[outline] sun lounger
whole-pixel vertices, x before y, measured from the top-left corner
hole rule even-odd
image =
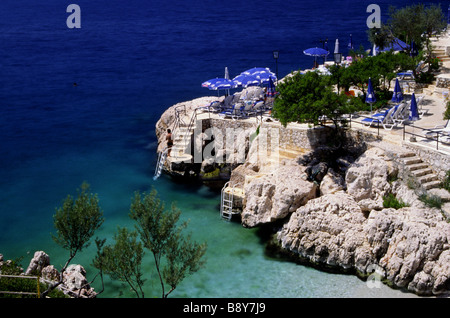
[[[407,120],[409,117],[409,109],[410,103],[403,102],[396,106],[397,108],[394,112],[392,116],[396,124],[403,124],[405,120]]]
[[[396,108],[392,107],[387,110],[381,115],[377,114],[374,115],[369,118],[364,118],[361,122],[362,124],[367,125],[370,127],[374,124],[380,125],[381,124],[382,125],[384,129],[389,130],[396,126],[396,122],[394,120],[392,116]]]
[[[445,125],[438,125],[433,128],[428,130],[425,134],[425,137],[428,138],[436,138],[438,134],[440,135],[440,139],[442,142],[443,137],[450,137],[450,121],[449,119]]]
[[[425,96],[419,96],[417,99],[418,111],[420,116],[426,115],[428,113],[429,109],[427,109],[423,108],[423,101]]]
[[[209,104],[210,105],[197,107],[198,110],[209,112],[213,112],[215,113],[219,112],[223,110],[222,105],[222,103],[218,101],[214,101]]]

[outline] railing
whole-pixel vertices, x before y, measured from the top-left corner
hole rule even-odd
[[[416,140],[415,137],[419,137],[424,138],[431,141],[435,140],[436,144],[436,150],[439,150],[439,145],[443,145],[444,143],[440,140],[440,136],[445,135],[441,132],[433,129],[420,127],[410,124],[404,124],[403,129],[403,140],[407,139],[406,138],[406,134],[411,136],[410,138],[414,141]],[[416,134],[416,129],[417,129],[422,132],[427,132],[432,134],[435,135],[430,138],[422,134]],[[406,127],[412,127],[413,131],[412,132],[408,131],[407,131]]]
[[[9,275],[0,275],[0,280],[4,278],[23,279],[36,279],[36,283],[37,287],[36,288],[36,292],[15,291],[0,291],[0,294],[23,295],[22,296],[26,295],[31,296],[35,295],[38,298],[40,298],[40,278],[36,276],[27,276]]]

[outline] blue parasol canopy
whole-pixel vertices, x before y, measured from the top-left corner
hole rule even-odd
[[[244,74],[242,73],[234,78],[233,77],[233,82],[235,83],[237,87],[242,87],[247,88],[245,87],[251,86],[258,85],[260,82],[256,76],[252,75]]]
[[[303,51],[303,52],[305,55],[314,56],[315,58],[314,67],[317,67],[317,57],[326,57],[329,53],[330,52],[326,50],[321,48],[316,47],[314,48],[310,48]]]
[[[268,68],[255,67],[240,73],[243,74],[248,75],[259,76],[262,74],[269,74],[275,76],[275,74]]]
[[[270,77],[276,79],[276,75],[268,68],[255,67],[255,68],[250,69],[241,73],[241,75],[253,76],[254,77],[258,80],[258,84],[263,84],[268,83]]]
[[[404,42],[397,38],[394,38],[393,42],[384,48],[382,51],[391,51],[389,50],[398,51],[402,51],[409,48],[410,46]],[[379,51],[379,49],[377,46],[377,50]]]
[[[316,57],[327,56],[329,53],[330,52],[326,50],[321,48],[316,47],[314,48],[310,48],[303,51],[304,54],[307,55]]]
[[[211,79],[207,81],[202,83],[202,87],[205,87],[211,90],[218,90],[231,89],[236,87],[236,84],[232,81],[228,79],[222,78],[214,78],[216,79]]]
[[[420,119],[419,116],[417,104],[415,96],[415,95],[413,92],[411,99],[410,111],[409,118],[410,121],[416,121]]]
[[[372,84],[371,79],[372,78],[369,78],[368,85],[368,87],[365,101],[366,103],[370,103],[371,107],[371,112],[372,110],[372,104],[376,102],[376,99]]]
[[[403,99],[403,95],[399,82],[398,78],[397,77],[393,95],[391,101],[397,103],[402,101]]]

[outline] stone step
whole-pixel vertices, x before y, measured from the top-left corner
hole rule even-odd
[[[406,166],[410,166],[415,164],[419,164],[423,162],[419,157],[415,156],[411,157],[407,157],[406,159],[405,157],[403,161]]]
[[[411,171],[413,171],[427,168],[428,166],[428,165],[422,162],[423,163],[418,163],[409,165],[407,168]]]
[[[192,156],[190,155],[185,154],[181,155],[172,155],[167,158],[168,162],[171,164],[178,164],[183,162],[187,163],[191,163],[192,161]]]
[[[428,182],[424,184],[422,184],[422,187],[426,190],[427,190],[440,187],[441,183],[439,180],[435,180]]]
[[[189,129],[189,126],[180,126],[178,127],[178,131],[185,132],[189,132],[187,131],[191,132],[195,130],[196,128],[195,124],[193,127],[192,125]]]
[[[414,170],[410,172],[416,177],[421,177],[426,175],[431,174],[433,173],[432,169],[427,166],[426,168]]]
[[[433,174],[426,174],[428,175],[424,175],[417,178],[418,180],[421,184],[425,184],[430,182],[433,181],[438,180],[437,176]]]
[[[407,158],[416,156],[416,154],[412,152],[402,152],[404,153],[400,153],[396,156],[398,156],[398,158]]]

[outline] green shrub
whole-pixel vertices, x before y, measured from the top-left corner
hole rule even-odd
[[[409,205],[405,203],[401,200],[397,199],[394,194],[390,193],[389,194],[383,197],[383,207],[386,208],[391,208],[398,209],[409,206]]]
[[[440,197],[433,195],[423,194],[419,196],[419,200],[420,200],[426,205],[431,208],[436,208],[441,209],[442,205],[442,200]]]
[[[450,191],[450,170],[448,171],[447,171],[446,175],[442,183],[442,187],[448,191]]]

